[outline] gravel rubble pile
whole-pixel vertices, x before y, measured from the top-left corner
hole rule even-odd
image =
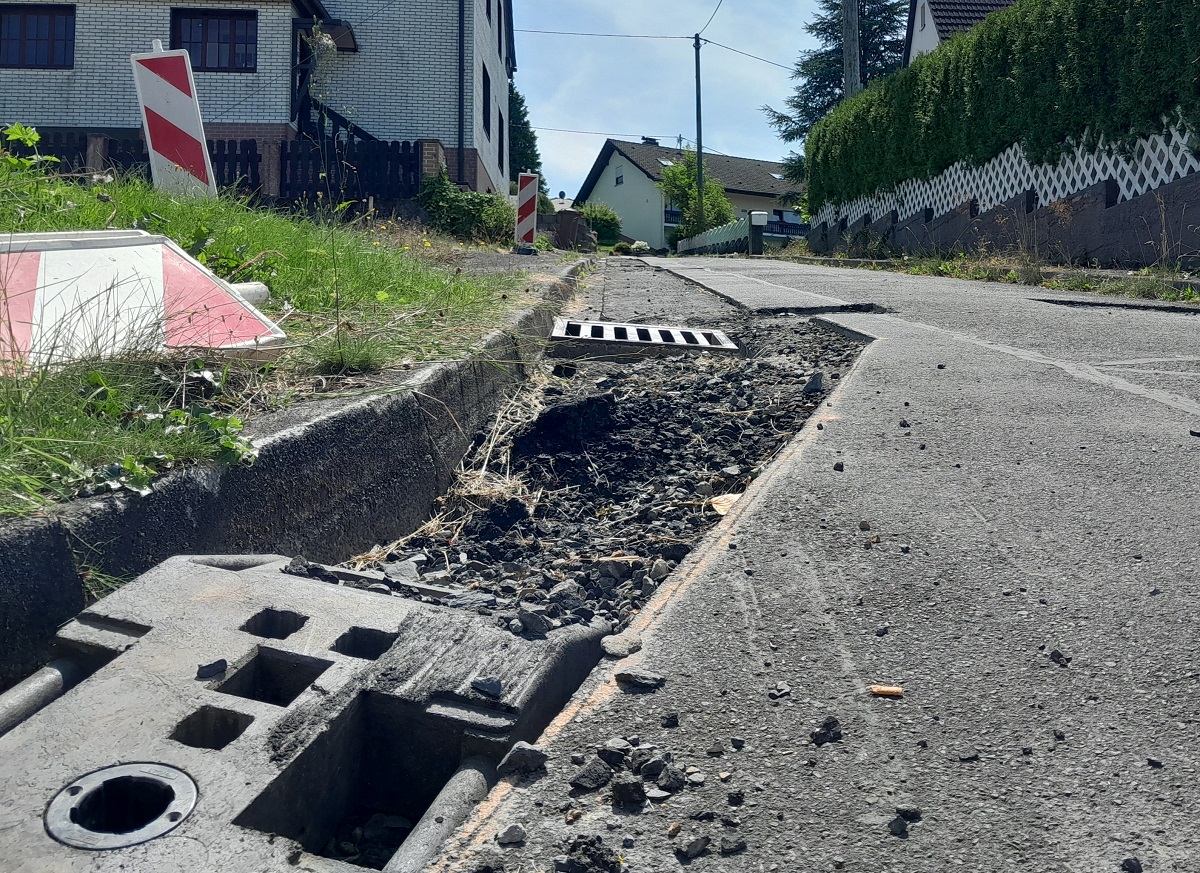
[[[377,552],[355,566],[382,569],[384,579],[340,582],[388,594],[412,597],[479,612],[519,635],[537,638],[565,625],[602,620],[619,632],[705,533],[818,406],[859,352],[859,344],[797,318],[729,318],[715,325],[743,344],[746,356],[703,353],[628,362],[558,361],[548,376],[534,380],[513,403],[541,413],[497,442],[485,435],[463,467],[467,476],[477,474],[484,452],[492,469],[502,467],[514,488],[449,494],[441,500],[445,524]],[[821,389],[804,391],[815,373],[824,373]]]

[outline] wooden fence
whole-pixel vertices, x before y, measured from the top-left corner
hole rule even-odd
[[[413,142],[325,139],[318,140],[295,140],[281,144],[279,199],[294,203],[335,203],[372,199],[380,204],[389,204],[414,197],[419,193],[421,178],[420,146]]]

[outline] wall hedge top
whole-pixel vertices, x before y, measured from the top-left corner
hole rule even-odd
[[[1070,144],[1127,144],[1139,137],[1162,132],[1164,116],[1200,133],[1200,4],[1194,0],[1021,0],[904,69],[870,86],[862,94],[841,104],[813,128],[806,146],[810,209],[814,213],[828,202],[837,205],[893,187],[909,178],[931,178],[961,160],[978,166],[1018,142],[1032,163],[1054,162]]]

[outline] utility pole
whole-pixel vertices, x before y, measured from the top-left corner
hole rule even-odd
[[[842,39],[844,78],[844,96],[847,100],[862,91],[860,63],[861,59],[858,0],[842,0]]]
[[[702,44],[699,33],[696,33],[694,42],[695,56],[696,101],[697,151],[696,149],[697,167],[696,173],[697,181],[697,211],[698,227],[703,228],[705,223],[704,214],[704,193],[701,96],[701,72],[700,53]]]

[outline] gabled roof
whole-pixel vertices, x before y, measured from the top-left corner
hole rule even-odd
[[[982,21],[987,15],[1012,5],[1016,0],[925,0],[937,31],[939,42],[944,42],[954,35],[969,29]],[[911,51],[912,38],[915,26],[917,9],[921,0],[910,0],[904,54],[906,64]]]
[[[784,171],[782,164],[768,161],[727,156],[705,151],[704,158],[706,173],[721,184],[728,193],[777,198],[793,190],[794,185],[781,178]],[[684,150],[647,143],[637,143],[607,139],[588,176],[575,199],[576,203],[582,203],[590,196],[604,169],[616,154],[621,155],[655,183],[662,181],[664,167],[683,160]]]
[[[944,42],[955,34],[969,29],[979,23],[989,14],[1012,5],[1015,0],[927,0],[940,40]]]

